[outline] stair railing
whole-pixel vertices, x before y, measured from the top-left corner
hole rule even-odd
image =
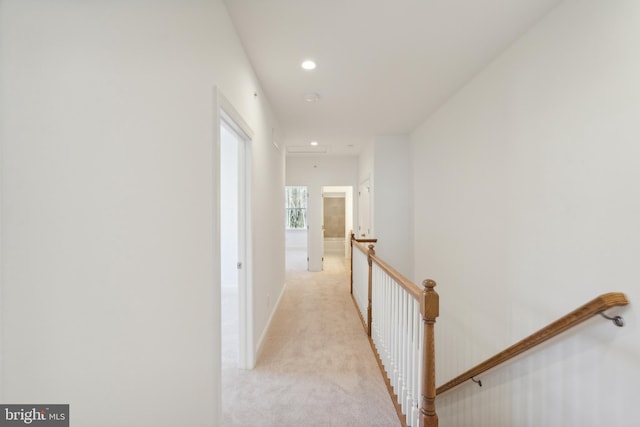
[[[624,326],[622,316],[609,317],[604,313],[606,309],[629,304],[626,294],[620,293],[607,293],[599,296],[534,333],[436,388],[435,383],[435,341],[434,328],[436,319],[439,315],[439,296],[434,290],[436,283],[432,280],[425,280],[421,289],[375,255],[374,239],[357,240],[352,233],[351,246],[351,293],[377,359],[399,418],[404,426],[438,427],[438,419],[435,404],[436,397],[469,380],[482,384],[475,377],[523,353],[597,315],[610,320],[617,326]]]
[[[437,396],[471,379],[481,385],[481,381],[474,378],[487,371],[500,365],[561,333],[574,327],[592,317],[599,314],[608,319],[613,321],[616,326],[623,326],[623,320],[621,316],[609,317],[604,314],[605,310],[618,306],[628,305],[628,299],[624,293],[607,293],[601,295],[581,306],[571,312],[493,356],[436,388]]]
[[[438,427],[438,420],[435,408],[436,389],[435,384],[435,346],[434,327],[439,309],[439,298],[434,289],[436,283],[431,280],[425,280],[420,288],[376,256],[373,243],[367,246],[352,235],[352,295],[380,367],[400,420],[404,426]],[[367,294],[366,298],[362,296],[366,289]],[[363,277],[366,270],[367,278]]]
[[[351,268],[350,280],[351,296],[356,306],[367,335],[371,335],[370,327],[371,325],[371,294],[370,290],[371,282],[371,264],[368,259],[368,251],[373,249],[373,244],[377,242],[377,239],[356,239],[354,234],[351,232],[351,259],[350,270]],[[363,249],[364,243],[371,243],[368,249]],[[354,242],[358,250],[354,251]]]

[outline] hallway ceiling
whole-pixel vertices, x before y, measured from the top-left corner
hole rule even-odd
[[[356,154],[378,134],[410,133],[443,103],[501,52],[556,5],[561,0],[224,0],[251,62],[283,129],[280,138],[290,156],[294,152],[316,152],[336,155]],[[304,71],[300,65],[305,58],[317,61],[317,70]],[[307,103],[304,95],[317,92],[320,100]],[[308,145],[314,140],[320,142],[316,148]]]

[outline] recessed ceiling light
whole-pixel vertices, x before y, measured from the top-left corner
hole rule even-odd
[[[316,63],[312,60],[304,60],[301,65],[303,69],[308,70],[314,70],[316,67]]]
[[[311,140],[310,145],[315,146],[317,146],[319,144],[318,141],[312,141]]]

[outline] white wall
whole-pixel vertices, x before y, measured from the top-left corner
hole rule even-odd
[[[373,206],[372,221],[374,232],[373,237],[377,238],[376,254],[405,276],[412,280],[413,269],[412,202],[412,183],[409,135],[382,135],[375,138],[374,145],[374,158],[372,196]]]
[[[307,208],[307,217],[309,228],[309,246],[308,250],[309,264],[309,271],[322,271],[322,224],[323,220],[322,201],[322,186],[352,186],[357,187],[358,171],[358,157],[336,157],[328,156],[326,157],[288,157],[286,161],[286,186],[308,186],[309,200]]]
[[[270,142],[275,123],[221,1],[138,0],[118,2],[3,0],[0,6],[0,104],[2,276],[2,364],[0,374],[0,401],[5,403],[52,402],[71,403],[72,424],[92,426],[217,426],[220,412],[219,359],[219,253],[217,229],[217,159],[214,144],[214,85],[220,89],[253,128],[254,209],[262,215],[256,231],[255,299],[278,293],[284,284],[283,208],[273,201],[283,197],[284,157]],[[257,337],[264,327],[271,309],[265,303],[253,308]]]
[[[481,376],[483,388],[469,383],[437,399],[441,426],[640,426],[635,390],[640,380],[640,331],[637,312],[638,297],[637,268],[640,257],[640,166],[640,78],[640,3],[635,0],[566,0],[490,65],[412,134],[414,188],[415,276],[434,278],[439,284],[441,310],[437,325],[437,376],[439,384],[604,292],[625,291],[632,304],[610,312],[624,315],[627,325],[621,329],[598,317],[513,363]]]
[[[369,237],[378,239],[376,246],[376,254],[382,259],[408,278],[413,281],[413,238],[412,234],[413,224],[412,182],[410,140],[409,135],[378,135],[362,152],[359,159],[359,185],[369,180],[370,194],[370,230]]]
[[[373,203],[375,199],[374,190],[374,144],[372,140],[368,145],[364,147],[358,159],[358,185],[356,194],[356,198],[358,209],[358,214],[354,230],[357,237],[375,238],[374,219],[374,212]],[[369,188],[368,194],[368,198],[360,193],[366,188]]]
[[[358,182],[361,183],[366,180],[371,178],[374,168],[374,150],[375,146],[373,141],[364,147],[358,158]]]
[[[259,92],[258,101],[261,108],[253,110],[254,114],[245,116],[255,133],[251,144],[252,168],[252,229],[253,237],[252,260],[253,339],[252,354],[257,355],[269,323],[285,284],[285,167],[285,155],[272,143],[273,126],[277,126],[275,119],[271,114],[265,114],[271,111],[263,94]]]

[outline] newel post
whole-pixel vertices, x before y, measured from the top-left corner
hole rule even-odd
[[[355,238],[355,233],[354,235],[353,231],[349,234],[351,235],[350,240],[350,292],[353,296],[353,242]]]
[[[375,245],[372,244],[368,245],[369,250],[367,258],[368,260],[368,295],[367,318],[367,333],[370,338],[371,336],[372,311],[372,268],[373,260],[372,258],[375,254],[374,246]]]
[[[435,342],[434,327],[436,319],[439,315],[439,296],[434,289],[436,285],[435,281],[428,279],[423,282],[424,289],[422,294],[421,307],[421,314],[423,319],[424,329],[424,346],[422,364],[422,391],[420,413],[420,427],[438,427],[438,419],[435,406],[436,393],[435,376]]]

